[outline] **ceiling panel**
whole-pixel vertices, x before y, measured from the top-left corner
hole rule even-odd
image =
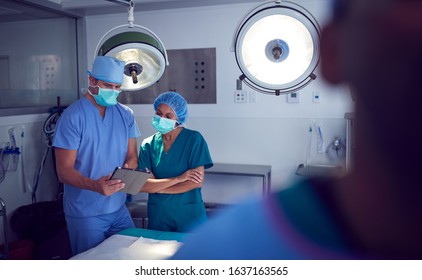
[[[26,20],[42,19],[55,18],[66,16],[80,16],[79,14],[71,12],[67,12],[61,9],[61,5],[50,1],[44,0],[33,1],[29,0],[28,1],[18,0],[0,0],[0,22],[10,22]]]
[[[124,3],[130,0],[0,0],[0,22],[6,22],[36,19],[43,19],[67,16],[72,17],[81,17],[87,15],[96,15],[118,13],[126,12],[128,7]],[[142,11],[196,7],[202,7],[214,5],[220,5],[227,4],[260,2],[256,0],[134,0],[135,6],[135,11]]]

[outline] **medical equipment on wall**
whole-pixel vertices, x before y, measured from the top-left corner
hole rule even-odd
[[[19,147],[17,147],[15,135],[14,127],[8,129],[8,131],[10,142],[5,142],[1,144],[0,151],[0,184],[4,180],[6,173],[10,171],[12,172],[17,170],[19,159],[21,153]]]
[[[95,52],[95,56],[112,56],[120,60],[125,62],[124,72],[125,74],[121,88],[124,91],[137,91],[148,87],[158,81],[163,74],[168,63],[168,58],[166,50],[161,40],[150,30],[145,27],[133,23],[134,19],[133,10],[134,12],[134,1],[130,1],[128,9],[128,24],[120,25],[111,29],[105,33],[98,43]]]
[[[5,142],[1,144],[0,151],[0,183],[4,181],[7,171],[16,171],[19,160],[20,153],[19,148],[16,144],[15,134],[14,127],[8,129],[8,131],[10,142]],[[0,259],[8,259],[9,255],[8,218],[7,219],[6,206],[4,201],[0,196],[0,218],[2,219],[3,227],[3,239],[4,243],[0,252]]]
[[[27,175],[25,165],[24,148],[24,144],[25,128],[23,125],[20,127],[21,131],[21,158],[22,156],[21,165],[21,171],[22,177],[23,191],[25,194],[28,190],[32,191],[32,188],[30,183],[28,179],[27,180]]]
[[[21,167],[23,187],[24,192],[30,191],[32,194],[32,202],[35,203],[37,202],[36,194],[41,177],[48,155],[50,151],[53,152],[52,145],[56,124],[60,116],[64,109],[60,104],[60,97],[57,97],[57,107],[52,108],[49,115],[45,121],[43,125],[44,141],[46,147],[42,156],[40,164],[32,182],[28,177],[27,170],[25,164],[25,159],[26,149],[24,149],[25,137],[25,127],[21,125],[21,142],[20,151],[22,158],[21,163]],[[52,158],[54,167],[55,167],[55,158],[53,154]]]
[[[321,123],[318,121],[315,122],[315,126],[317,137],[317,151],[319,154],[323,154],[325,152],[324,141],[322,127]]]
[[[296,170],[296,175],[302,176],[321,177],[327,177],[336,176],[342,174],[342,166],[336,165],[339,161],[340,157],[336,158],[331,153],[331,149],[338,152],[342,149],[341,154],[344,149],[343,143],[340,138],[335,138],[336,141],[332,143],[325,150],[324,143],[324,138],[323,133],[322,126],[321,122],[317,121],[310,121],[308,129],[308,137],[306,153],[306,160],[304,164],[299,164]],[[316,132],[317,138],[317,154],[325,154],[329,158],[330,162],[335,164],[312,164],[311,159],[314,128]]]
[[[331,162],[336,163],[342,160],[346,157],[346,139],[337,137],[336,136],[327,148],[326,153],[326,154],[328,158]]]
[[[20,151],[19,152],[19,147],[17,147],[15,133],[14,127],[8,129],[9,136],[10,142],[10,147],[6,148],[3,152],[3,156],[4,156],[8,157],[7,170],[8,171],[16,171],[19,159]]]
[[[0,164],[0,183],[3,182],[3,181],[5,178],[7,170],[7,165],[5,168],[5,164],[3,162],[3,152],[7,147],[8,143],[3,143],[2,146],[4,146],[4,147],[0,149],[1,153],[0,154],[1,157],[0,158],[1,159]]]
[[[322,126],[321,122],[317,121],[313,122],[310,122],[308,132],[308,140],[307,147],[306,160],[306,164],[309,165],[311,161],[311,152],[313,136],[313,127],[315,127],[316,134],[317,136],[317,150],[318,154],[322,154],[325,153],[324,142],[323,134],[322,130]]]
[[[301,6],[288,1],[277,0],[264,2],[247,13],[238,25],[233,38],[231,49],[235,54],[236,60],[242,74],[239,78],[252,88],[264,93],[278,95],[297,91],[316,79],[316,75],[313,73],[319,61],[319,47],[320,29],[318,23],[311,13]]]
[[[49,151],[53,152],[52,143],[55,131],[56,124],[63,110],[60,104],[60,97],[57,97],[57,106],[51,110],[50,114],[45,121],[43,125],[43,130],[45,137],[45,141],[46,147],[44,153],[42,157],[41,162],[35,177],[34,183],[32,189],[32,203],[37,203],[36,194],[39,183],[43,170]],[[55,167],[55,158],[53,154],[53,162]]]
[[[306,165],[309,165],[311,161],[311,154],[312,140],[312,136],[313,132],[312,125],[309,125],[308,134],[307,152],[306,157]]]

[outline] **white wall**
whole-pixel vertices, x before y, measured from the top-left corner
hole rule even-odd
[[[245,13],[255,6],[250,4],[243,4],[145,12],[135,12],[135,23],[149,28],[160,37],[167,49],[204,48],[217,48],[217,104],[207,105],[194,104],[189,105],[190,117],[187,123],[188,127],[199,130],[207,140],[214,162],[272,165],[272,189],[282,189],[293,177],[298,164],[305,163],[309,122],[320,121],[323,127],[325,139],[328,143],[333,137],[346,137],[344,114],[352,110],[352,104],[349,92],[345,88],[328,86],[317,72],[318,78],[300,92],[300,104],[291,104],[286,102],[286,96],[273,96],[255,92],[244,85],[249,94],[256,94],[256,102],[242,104],[234,103],[234,92],[240,72],[236,64],[234,54],[230,50],[234,30]],[[48,115],[32,115],[0,118],[0,142],[8,141],[7,129],[15,126],[18,132],[21,126],[25,127],[24,157],[27,176],[32,182],[40,163],[45,147],[42,131],[42,125]],[[90,68],[97,43],[109,29],[127,22],[127,14],[101,16],[90,16],[86,18],[87,64]],[[30,192],[23,192],[22,169],[20,165],[18,171],[7,173],[5,179],[0,185],[0,195],[6,202],[10,215],[17,207],[31,202]],[[52,161],[48,158],[43,175],[49,177],[42,179],[39,201],[55,199],[57,184],[52,166]],[[131,105],[135,112],[137,121],[145,138],[154,132],[149,121],[154,113],[152,105]],[[309,10],[322,25],[326,19],[329,0],[302,0],[297,2]],[[328,163],[325,155],[317,154],[314,134],[314,143],[312,149],[312,163]],[[321,98],[320,103],[312,103],[312,95],[313,91],[319,91]],[[82,86],[86,86],[86,81],[82,81]]]

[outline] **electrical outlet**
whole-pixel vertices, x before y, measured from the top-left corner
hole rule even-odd
[[[242,90],[236,90],[234,96],[234,102],[237,103],[246,103],[247,101],[247,92]]]

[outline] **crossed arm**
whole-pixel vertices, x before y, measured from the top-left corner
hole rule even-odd
[[[204,178],[204,166],[200,166],[194,169],[190,169],[176,177],[160,179],[156,179],[153,174],[148,180],[141,189],[140,192],[154,193],[171,194],[177,194],[186,192],[196,188],[201,188]]]

